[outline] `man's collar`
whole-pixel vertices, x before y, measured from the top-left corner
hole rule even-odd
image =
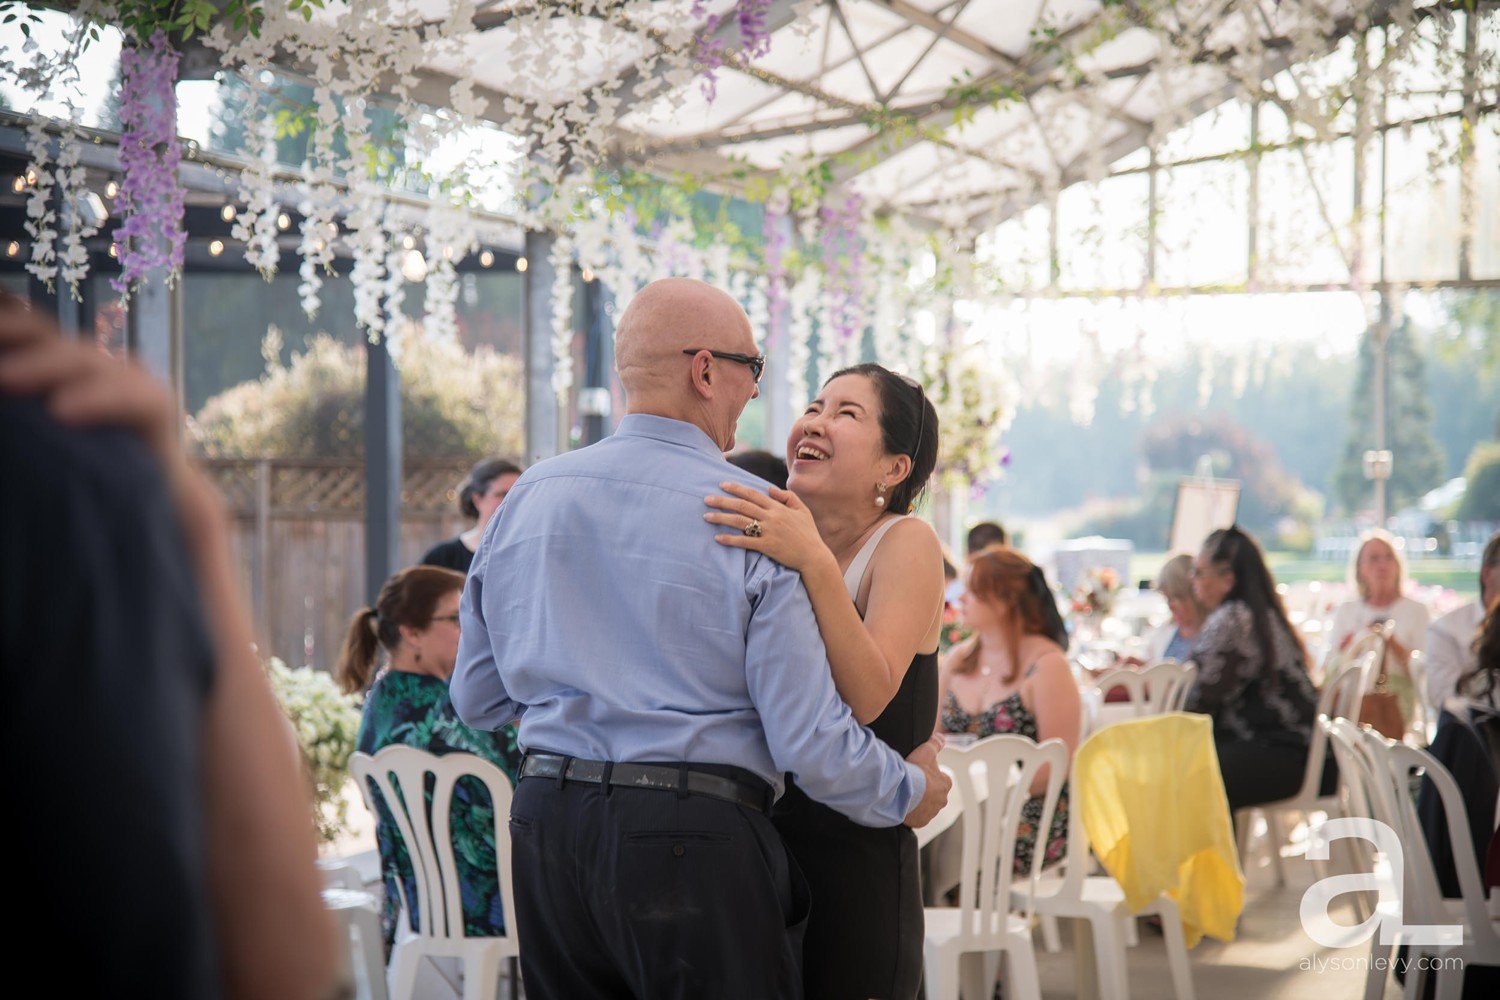
[[[722,452],[714,441],[700,428],[693,424],[683,421],[651,414],[631,413],[621,419],[614,433],[620,436],[643,437],[691,448],[721,458]]]

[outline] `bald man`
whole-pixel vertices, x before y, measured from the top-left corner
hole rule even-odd
[[[763,482],[725,462],[744,406],[756,396],[763,367],[747,317],[731,297],[699,281],[666,278],[642,289],[619,320],[616,360],[629,411],[607,441],[537,464],[520,478],[480,541],[461,606],[461,641],[451,697],[466,724],[492,730],[520,718],[520,744],[527,754],[510,814],[516,919],[526,991],[531,998],[768,998],[801,996],[800,939],[811,900],[767,814],[789,771],[809,795],[867,826],[922,825],[944,804],[950,781],[937,770],[931,743],[904,761],[855,721],[835,691],[810,603],[798,575],[762,555],[716,544],[701,505],[727,479],[765,488]]]

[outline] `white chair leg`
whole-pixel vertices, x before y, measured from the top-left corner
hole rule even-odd
[[[1124,924],[1124,943],[1127,948],[1133,948],[1138,946],[1140,942],[1139,931],[1139,922],[1137,918],[1129,917]]]
[[[1235,817],[1237,826],[1237,845],[1242,871],[1248,873],[1251,869],[1251,851],[1253,836],[1253,825],[1256,812],[1252,809],[1240,809]]]
[[[357,934],[360,953],[360,962],[371,1000],[388,1000],[382,931],[379,916],[373,908],[357,910],[351,914],[351,925]]]
[[[958,962],[947,956],[938,956],[929,951],[925,957],[924,968],[925,991],[927,1000],[960,1000]]]
[[[1129,990],[1126,969],[1124,935],[1122,924],[1132,918],[1127,917],[1123,919],[1113,914],[1102,914],[1089,920],[1093,940],[1098,982],[1098,995],[1101,1000],[1128,1000]]]
[[[1051,954],[1058,953],[1061,949],[1060,937],[1057,918],[1050,914],[1044,914],[1039,919],[1039,924],[1043,946],[1046,951]]]
[[[1039,976],[1033,950],[1028,941],[1006,949],[1005,958],[1005,965],[1007,972],[1007,983],[1006,1000],[1040,1000]]]
[[[986,961],[987,955],[981,952],[968,952],[959,957],[959,995],[965,1000],[988,1000],[993,997],[995,979],[992,965]],[[987,965],[991,971],[986,975]]]
[[[1378,931],[1370,936],[1367,972],[1364,995],[1364,1000],[1382,1000],[1385,990],[1386,981],[1390,971],[1390,966],[1384,959],[1393,958],[1394,952],[1392,946],[1381,943]]]
[[[487,947],[472,949],[465,955],[463,1000],[498,1000],[501,957],[497,949]]]
[[[1282,854],[1282,847],[1286,844],[1287,837],[1282,821],[1282,814],[1274,810],[1268,810],[1265,814],[1267,826],[1267,839],[1271,864],[1276,887],[1284,887],[1286,883]]]
[[[1454,968],[1450,968],[1444,963],[1439,960],[1432,964],[1440,966],[1425,973],[1436,977],[1436,987],[1434,1000],[1460,1000],[1462,992],[1465,969],[1461,964]]]
[[[1176,1000],[1195,1000],[1195,993],[1186,943],[1179,910],[1173,900],[1164,897],[1159,908],[1165,947]]]
[[[392,956],[389,968],[389,994],[392,1000],[415,1000],[417,976],[423,956],[415,948],[402,946],[398,943]]]
[[[1427,973],[1422,970],[1420,960],[1422,953],[1414,947],[1408,947],[1406,958],[1407,964],[1405,972],[1404,997],[1408,1000],[1419,1000],[1423,994],[1423,978]],[[1393,963],[1397,952],[1393,950]]]

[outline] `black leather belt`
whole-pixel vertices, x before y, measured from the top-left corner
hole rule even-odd
[[[692,765],[641,764],[624,762],[618,763],[582,759],[550,754],[530,753],[524,759],[520,773],[521,778],[535,777],[592,784],[606,784],[611,788],[642,788],[704,796],[742,805],[768,814],[773,793],[769,784],[756,777],[734,778],[694,769]]]

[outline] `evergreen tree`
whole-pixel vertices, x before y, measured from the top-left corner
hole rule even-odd
[[[1404,321],[1390,332],[1387,343],[1385,429],[1386,445],[1393,455],[1393,471],[1387,487],[1387,507],[1391,513],[1411,503],[1441,482],[1445,463],[1443,450],[1433,436],[1433,412],[1429,402],[1425,364],[1408,321]],[[1363,453],[1375,447],[1374,406],[1375,358],[1373,340],[1368,333],[1360,345],[1357,374],[1350,410],[1349,434],[1342,457],[1334,473],[1334,490],[1347,513],[1369,508],[1373,500],[1373,485],[1363,475]]]

